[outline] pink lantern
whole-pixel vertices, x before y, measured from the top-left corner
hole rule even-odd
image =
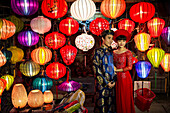
[[[124,29],[127,30],[130,34],[132,32],[135,26],[135,23],[133,21],[126,18],[126,19],[121,20],[118,24],[118,28],[120,29]]]

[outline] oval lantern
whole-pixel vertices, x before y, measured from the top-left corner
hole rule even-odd
[[[68,36],[70,36],[74,34],[78,31],[79,27],[79,23],[75,20],[70,17],[67,17],[67,18],[61,21],[59,25],[59,29],[60,31]]]
[[[7,60],[3,53],[0,51],[0,67],[4,65],[5,65],[5,64]]]
[[[8,75],[3,75],[1,78],[6,80],[7,84],[6,87],[7,92],[8,91],[12,85],[14,81],[14,77],[10,75],[6,74]]]
[[[74,2],[73,3],[70,8],[71,15],[76,19],[78,20],[85,21],[92,17],[95,13],[96,12],[96,8],[95,3],[91,0],[78,0]]]
[[[122,20],[118,23],[118,28],[120,29],[124,29],[128,31],[130,33],[134,30],[135,24],[133,21],[126,18]]]
[[[126,6],[126,4],[124,0],[103,0],[100,7],[101,13],[106,17],[113,19],[115,19],[123,14],[125,10]]]
[[[55,19],[63,17],[67,12],[68,6],[67,7],[67,2],[64,0],[43,0],[41,7],[42,11],[43,14],[48,17]]]
[[[170,53],[166,53],[162,61],[161,62],[161,66],[164,70],[165,72],[169,72],[170,70]]]
[[[40,65],[32,61],[28,61],[21,63],[19,68],[22,74],[28,77],[32,77],[38,74],[40,70]]]
[[[77,50],[74,46],[70,45],[67,45],[65,46],[60,49],[60,53],[65,64],[68,65],[72,64],[74,61],[77,54]]]
[[[170,46],[170,27],[165,27],[162,31],[161,36],[166,44],[169,46]]]
[[[50,90],[53,85],[53,82],[50,78],[46,77],[39,77],[35,79],[34,78],[33,85],[33,89],[38,89],[43,92],[47,91],[45,90]]]
[[[34,32],[36,32],[40,34],[43,34],[49,31],[50,31],[51,27],[51,21],[49,19],[42,16],[39,16],[31,20],[30,24],[31,28]]]
[[[136,4],[134,4],[130,9],[130,13],[129,11],[131,19],[136,22],[143,23],[144,23],[149,20],[154,16],[155,12],[155,8],[153,4],[146,2],[140,2]]]
[[[44,47],[40,47],[36,49],[34,49],[31,53],[31,57],[33,61],[41,65],[43,65],[50,61],[52,57],[52,54],[51,50]]]
[[[153,66],[153,67],[158,68],[160,63],[161,63],[162,60],[165,54],[165,51],[159,48],[153,48],[147,52],[147,56],[149,60]]]
[[[1,50],[4,56],[6,57],[7,63],[11,60],[12,54],[12,52],[7,50],[7,49],[2,48],[4,49]]]
[[[50,64],[46,67],[46,72],[47,76],[51,78],[56,80],[63,77],[66,73],[66,67],[62,64],[58,62],[54,62]]]
[[[21,108],[25,107],[28,101],[27,93],[25,88],[23,84],[15,84],[12,90],[12,95],[11,96],[12,100],[12,104],[13,104],[15,108]]]
[[[147,22],[147,26],[151,35],[151,37],[155,37],[153,38],[158,37],[161,35],[161,34],[165,24],[165,21],[164,20],[157,17],[156,17],[152,19]]]
[[[2,96],[2,94],[5,88],[7,83],[6,80],[5,80],[1,78],[0,79],[0,96]]]
[[[48,90],[44,92],[44,103],[52,103],[53,101],[53,93],[49,90]]]
[[[18,40],[21,45],[28,46],[29,47],[37,44],[39,40],[39,35],[36,33],[32,31],[28,30],[27,31],[23,31],[19,33],[17,39],[18,37]]]
[[[38,0],[11,0],[11,7],[14,12],[19,15],[25,16],[29,16],[35,14],[38,10],[39,5]]]
[[[87,51],[92,48],[93,48],[93,47],[95,43],[95,42],[94,38],[90,35],[84,33],[76,37],[75,42],[76,47],[81,50],[86,51]]]
[[[110,26],[108,21],[107,20],[100,17],[98,18],[97,18],[90,23],[90,31],[94,34],[98,36],[105,30],[109,30],[109,26]]]
[[[134,39],[135,43],[138,49],[139,50],[143,52],[147,50],[149,47],[151,40],[151,38],[149,34],[145,33],[140,33],[136,35],[135,34]]]
[[[62,34],[57,32],[53,32],[49,34],[45,37],[45,43],[48,47],[53,49],[57,49],[61,47],[65,44],[66,40],[66,37]]]

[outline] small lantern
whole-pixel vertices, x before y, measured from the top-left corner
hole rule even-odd
[[[0,67],[4,65],[5,65],[6,61],[7,61],[6,58],[2,52],[0,50]]]
[[[44,103],[52,103],[53,101],[53,93],[49,90],[48,90],[44,92]]]
[[[1,78],[6,80],[7,84],[6,87],[7,92],[8,91],[12,85],[14,81],[14,77],[10,75],[6,74],[8,75],[3,75]]]
[[[135,24],[133,21],[126,18],[126,19],[121,20],[118,24],[118,28],[120,29],[124,29],[128,31],[130,33],[134,30]]]
[[[7,49],[2,48],[4,49],[1,50],[3,54],[6,58],[7,60],[8,63],[10,59],[11,61],[12,53],[12,52],[7,50]]]
[[[165,27],[162,32],[161,35],[161,36],[166,44],[169,46],[170,46],[170,27]]]
[[[2,96],[2,94],[5,88],[7,83],[6,80],[5,80],[1,78],[0,79],[0,96]]]
[[[170,53],[166,53],[162,61],[161,60],[161,65],[165,72],[169,72],[170,70]]]

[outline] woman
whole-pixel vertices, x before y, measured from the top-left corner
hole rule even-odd
[[[115,71],[117,72],[116,92],[116,106],[117,112],[115,113],[135,113],[133,97],[133,89],[131,76],[129,72],[132,68],[132,55],[131,51],[129,51],[125,46],[127,41],[128,42],[129,41],[131,36],[130,35],[127,30],[120,29],[115,32],[114,39],[118,44],[118,49],[113,52],[114,60],[114,64],[116,67]]]

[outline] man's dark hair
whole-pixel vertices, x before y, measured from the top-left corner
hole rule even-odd
[[[114,31],[110,30],[106,30],[102,32],[101,37],[102,39],[102,36],[105,40],[106,35],[114,35]]]
[[[117,42],[119,40],[126,40],[126,36],[122,35],[120,35],[117,37],[116,38]]]

